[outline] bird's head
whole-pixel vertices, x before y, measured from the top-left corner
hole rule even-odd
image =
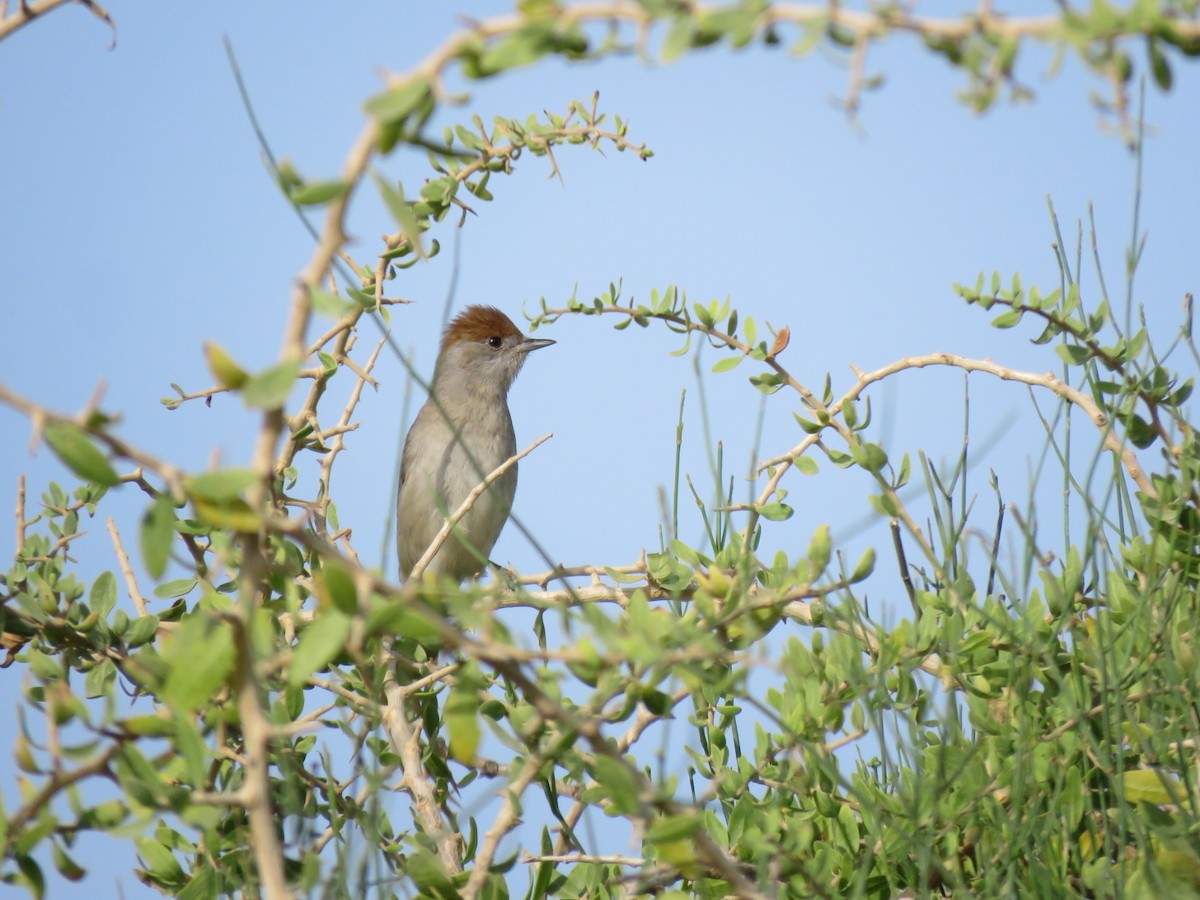
[[[480,390],[495,388],[506,393],[520,371],[529,352],[554,344],[553,340],[532,338],[525,336],[503,312],[491,306],[473,305],[468,307],[448,325],[442,338],[434,379],[435,383],[460,379]]]

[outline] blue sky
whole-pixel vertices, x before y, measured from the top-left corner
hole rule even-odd
[[[1059,367],[1051,351],[1031,345],[1032,327],[999,332],[955,297],[950,284],[998,269],[1052,289],[1058,283],[1046,197],[1051,196],[1068,235],[1093,203],[1106,275],[1116,303],[1131,226],[1135,162],[1117,138],[1105,134],[1087,95],[1102,86],[1072,61],[1048,81],[1049,52],[1031,52],[1019,71],[1038,99],[976,116],[953,98],[963,78],[909,39],[898,36],[872,54],[868,70],[888,76],[884,89],[867,94],[856,125],[830,99],[845,91],[846,67],[823,50],[798,60],[783,52],[708,50],[664,67],[626,58],[574,66],[553,61],[470,87],[471,101],[438,121],[556,111],[599,90],[601,107],[631,121],[631,137],[656,151],[653,160],[570,147],[556,154],[566,186],[551,178],[547,161],[526,155],[462,231],[455,307],[484,301],[511,313],[596,294],[618,278],[635,298],[673,282],[698,301],[729,296],[742,313],[792,330],[785,362],[814,389],[832,372],[835,388],[851,384],[850,363],[868,370],[908,355],[944,350],[1042,372]],[[55,410],[78,410],[104,382],[104,408],[123,414],[122,436],[191,470],[248,463],[257,420],[228,397],[167,412],[159,403],[173,381],[192,391],[210,385],[201,342],[213,338],[251,369],[275,359],[294,277],[311,253],[311,242],[270,180],[241,105],[220,38],[229,36],[272,149],[311,178],[334,175],[363,122],[362,101],[378,89],[381,69],[404,71],[459,25],[457,13],[478,17],[505,9],[499,3],[404,4],[228,3],[149,5],[112,0],[118,42],[82,9],[60,9],[0,45],[0,257],[5,263],[5,345],[0,381]],[[688,390],[684,468],[709,487],[692,359],[668,355],[678,344],[664,328],[611,332],[615,320],[565,319],[544,334],[559,344],[532,357],[510,397],[520,445],[555,432],[522,466],[516,511],[558,562],[624,564],[658,545],[659,487],[671,483],[679,392]],[[1183,293],[1197,288],[1197,70],[1180,66],[1172,95],[1149,89],[1142,222],[1150,237],[1134,295],[1165,343],[1178,324]],[[405,368],[385,354],[334,483],[340,513],[365,563],[378,563],[404,409]],[[922,448],[936,461],[956,455],[962,432],[962,374],[943,370],[908,373],[873,393],[877,422],[894,456]],[[1025,390],[971,378],[973,439],[1013,422],[985,455],[972,489],[986,496],[987,467],[1021,500],[1041,438]],[[882,534],[855,530],[868,514],[866,476],[825,466],[817,478],[788,477],[796,517],[767,536],[770,545],[800,550],[821,522],[852,538],[849,557]],[[430,373],[452,268],[453,227],[446,222],[436,234],[447,252],[392,284],[415,303],[395,311],[393,334],[421,372]],[[760,408],[745,367],[704,381],[715,438],[723,439],[730,472],[747,470]],[[0,509],[12,509],[18,473],[29,474],[31,505],[49,479],[69,479],[44,449],[29,455],[27,421],[0,408],[7,449],[0,453]],[[781,393],[767,399],[760,456],[775,455],[798,442],[793,398]],[[352,255],[371,260],[378,236],[395,226],[366,190],[351,211]],[[522,571],[546,568],[518,532],[508,529],[492,556]],[[86,573],[113,567],[107,535],[98,520],[76,551]],[[128,897],[143,889],[93,841],[84,864],[111,871]],[[381,167],[414,187],[428,173],[419,157],[402,154]],[[144,500],[126,488],[108,510],[131,530]],[[891,575],[874,589],[884,606],[903,595]],[[14,667],[0,677],[4,701],[11,704],[21,674]],[[699,521],[686,501],[685,539],[699,540]],[[0,518],[0,545],[12,546],[12,518]],[[11,744],[11,726],[2,726],[0,750]]]

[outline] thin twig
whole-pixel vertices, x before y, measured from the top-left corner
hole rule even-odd
[[[915,613],[919,615],[919,611],[915,597],[915,592],[905,554],[899,520],[893,518],[890,523],[890,527],[901,577],[908,597]]]
[[[573,854],[529,855],[522,858],[521,862],[528,864],[533,864],[546,862],[572,864],[616,865],[643,868],[648,865],[648,861],[639,857],[629,857],[618,855],[594,855],[579,853]]]
[[[457,524],[470,510],[488,488],[493,483],[520,460],[554,435],[548,433],[523,450],[507,459],[489,474],[471,491],[452,515],[448,517],[430,545],[412,568],[407,578],[413,580],[419,579],[448,538]]]
[[[125,580],[132,601],[139,615],[144,616],[149,615],[145,599],[139,589],[134,572],[130,563],[130,559],[123,546],[113,517],[109,516],[106,521],[107,527],[112,539],[119,567]]]
[[[77,418],[52,411],[22,396],[0,384],[0,402],[24,414],[30,419],[34,429],[33,440],[34,445],[46,424],[55,422],[68,423],[82,428],[106,446],[113,455],[133,461],[142,467],[155,473],[167,483],[174,497],[181,499],[185,496],[182,471],[175,466],[158,459],[102,429],[81,421]]]
[[[15,513],[16,525],[16,554],[20,555],[25,547],[27,522],[25,515],[26,501],[26,476],[22,473],[18,478],[16,509]]]
[[[479,846],[468,881],[460,895],[465,900],[474,900],[485,886],[490,874],[490,868],[501,840],[518,824],[522,806],[520,799],[531,783],[535,780],[545,761],[539,754],[529,754],[523,761],[521,770],[505,787],[503,804]]]
[[[987,586],[985,597],[991,597],[993,594],[997,562],[999,557],[1002,529],[1004,519],[1005,505],[1001,502],[998,509],[996,526],[992,549]]]
[[[9,839],[19,838],[26,824],[34,817],[44,812],[56,794],[89,777],[107,772],[109,762],[123,746],[123,741],[117,740],[91,760],[70,771],[57,773],[48,781],[8,818],[6,834]]]

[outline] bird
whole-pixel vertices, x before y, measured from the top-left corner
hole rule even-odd
[[[472,304],[455,317],[444,330],[430,386],[430,396],[418,413],[405,439],[397,499],[397,545],[401,578],[406,580],[443,526],[445,520],[489,474],[516,453],[516,438],[506,396],[530,352],[555,344],[553,340],[528,338],[499,308]],[[460,583],[479,574],[487,564],[490,553],[508,519],[517,487],[517,467],[515,463],[490,485],[459,522],[424,572],[453,578]]]

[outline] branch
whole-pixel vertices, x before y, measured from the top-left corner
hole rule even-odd
[[[619,750],[603,734],[596,717],[582,715],[549,696],[518,665],[494,659],[488,659],[495,669],[520,689],[522,695],[544,720],[556,722],[568,733],[577,735],[585,741],[595,755],[604,757],[625,769],[638,786],[638,812],[628,814],[645,828],[660,810],[668,814],[680,814],[685,807],[661,796],[640,768],[630,763]],[[767,900],[766,896],[742,873],[738,861],[706,833],[698,830],[691,838],[699,860],[714,869],[719,876],[728,882],[737,896],[753,900]],[[486,647],[475,641],[464,641],[477,647],[478,658],[487,659]]]
[[[19,836],[26,823],[40,813],[50,802],[56,794],[88,777],[105,772],[111,759],[123,745],[123,741],[116,741],[91,761],[67,772],[57,773],[48,781],[22,806],[9,817],[6,826],[6,834],[8,843]]]
[[[128,555],[123,546],[113,517],[109,516],[106,521],[107,527],[112,539],[119,567],[125,580],[132,601],[139,615],[145,617],[148,613],[145,599],[139,589]]]
[[[15,554],[19,556],[25,547],[27,522],[26,515],[26,476],[22,473],[18,478],[16,507],[15,512],[15,537],[16,543]]]
[[[55,412],[23,397],[0,384],[0,402],[26,415],[33,425],[36,440],[47,422],[61,422],[81,428],[104,444],[113,455],[136,463],[140,466],[153,472],[166,482],[174,496],[181,498],[185,495],[183,484],[183,472],[173,465],[160,460],[109,433],[75,417]]]
[[[272,807],[269,775],[270,753],[270,726],[260,704],[260,687],[255,667],[255,652],[251,630],[259,587],[265,579],[265,567],[256,536],[247,536],[241,583],[242,596],[238,614],[230,617],[235,637],[236,659],[234,678],[238,714],[244,742],[243,761],[245,780],[240,791],[250,821],[252,850],[263,892],[269,900],[286,900],[290,897],[284,867],[283,851],[276,828],[277,818]]]
[[[545,862],[575,864],[617,865],[642,868],[647,866],[648,861],[642,858],[616,855],[595,855],[577,853],[573,854],[537,855],[528,855],[522,858],[521,862],[528,864],[533,864]]]
[[[448,538],[457,524],[470,510],[486,490],[509,469],[543,443],[554,435],[548,433],[523,450],[506,460],[489,474],[471,491],[452,515],[447,518],[433,541],[413,567],[407,576],[407,580],[419,579]]]
[[[407,694],[396,682],[394,664],[388,663],[385,679],[385,692],[387,704],[383,712],[383,720],[388,732],[390,741],[400,759],[403,776],[402,784],[412,797],[415,817],[426,834],[437,846],[439,856],[449,876],[462,872],[458,849],[460,835],[449,830],[445,822],[428,774],[422,761],[420,745],[421,728],[414,728],[408,720],[406,705]]]
[[[947,353],[934,353],[925,355],[905,358],[869,373],[861,374],[858,381],[835,407],[839,409],[842,403],[855,400],[868,386],[900,371],[931,366],[948,366],[969,372],[978,371],[990,374],[1003,380],[1044,387],[1082,410],[1103,434],[1103,446],[1119,457],[1132,480],[1147,497],[1157,500],[1158,494],[1149,477],[1141,466],[1133,449],[1116,432],[1111,421],[1090,396],[1067,384],[1049,372],[1042,374],[1010,369],[986,359],[978,360]]]
[[[532,754],[525,757],[520,772],[506,785],[503,805],[481,843],[467,883],[460,895],[465,900],[475,900],[486,885],[492,863],[501,840],[519,823],[522,806],[519,799],[536,778],[546,760],[539,754]]]
[[[116,28],[115,23],[105,9],[92,0],[37,0],[33,2],[21,1],[12,15],[3,15],[8,2],[0,3],[0,41],[9,36],[35,19],[68,2],[73,2],[86,8],[102,21],[109,25],[112,32],[112,47],[115,47],[116,37]]]

